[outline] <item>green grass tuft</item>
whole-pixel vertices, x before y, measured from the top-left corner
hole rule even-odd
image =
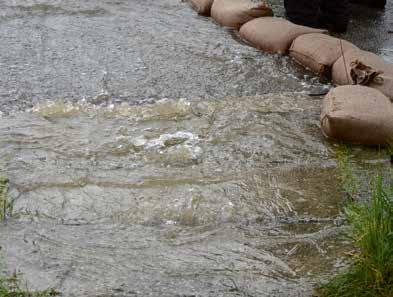
[[[0,277],[0,297],[47,297],[56,296],[60,295],[60,293],[53,289],[48,289],[43,291],[37,292],[32,292],[21,288],[20,281],[17,275],[15,274],[9,277]]]
[[[9,182],[8,178],[1,176],[0,177],[0,221],[4,220],[6,218],[7,214],[7,212],[10,207],[8,200],[8,196],[7,196],[9,188]]]
[[[378,176],[372,183],[371,204],[352,203],[345,210],[346,216],[352,228],[351,236],[357,249],[352,264],[347,271],[335,277],[328,283],[320,288],[317,296],[326,297],[393,297],[393,184],[384,185],[382,176]]]

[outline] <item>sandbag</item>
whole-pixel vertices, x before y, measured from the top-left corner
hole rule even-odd
[[[351,76],[351,69],[353,69],[353,63],[361,63],[365,65],[370,67],[376,71],[381,71],[382,73],[374,82],[370,82],[368,86],[379,90],[389,98],[393,99],[393,64],[386,63],[383,59],[376,55],[370,52],[364,51],[359,49],[355,50],[346,51],[343,56],[338,59],[334,64],[332,70],[332,79],[335,84],[340,85],[350,85],[355,83]]]
[[[211,8],[214,1],[215,0],[190,0],[190,2],[192,6],[197,12],[198,14],[206,16],[210,16]]]
[[[319,75],[330,77],[333,64],[341,57],[343,53],[347,52],[348,50],[357,49],[356,46],[348,42],[325,34],[315,33],[305,34],[298,37],[294,40],[290,49],[289,54],[295,61]]]
[[[353,86],[344,86],[338,87],[330,91],[324,99],[321,116],[321,127],[324,135],[328,138],[355,144],[372,145],[384,145],[393,138],[393,106],[390,100],[378,90],[363,86],[355,85]]]
[[[242,25],[255,18],[263,17],[268,16],[272,16],[273,14],[272,10],[269,6],[266,1],[260,0],[215,0],[212,6],[211,11],[211,15],[216,22],[223,26],[239,29]]]
[[[311,28],[294,24],[282,18],[270,17],[264,18],[257,18],[243,25],[240,30],[240,35],[242,38],[253,46],[261,50],[272,53],[286,54],[294,39],[301,35],[309,33],[326,33],[325,30]]]

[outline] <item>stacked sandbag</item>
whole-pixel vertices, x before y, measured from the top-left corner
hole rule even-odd
[[[273,14],[272,10],[269,6],[266,1],[252,0],[215,0],[212,6],[211,11],[211,15],[216,22],[223,26],[238,29],[244,24],[255,18],[263,17],[268,16],[272,16]]]
[[[347,142],[355,144],[372,145],[384,145],[392,139],[393,135],[393,106],[390,99],[377,90],[372,88],[356,85],[358,86],[344,86],[338,87],[329,92],[324,100],[321,117],[321,124],[322,130],[325,136],[334,140]]]
[[[294,39],[301,35],[311,33],[325,33],[325,30],[311,28],[294,24],[282,18],[270,17],[266,17],[264,18],[257,18],[243,25],[240,30],[240,35],[242,38],[253,46],[261,50],[272,53],[286,54]]]
[[[317,33],[312,33],[310,34],[305,34],[298,37],[294,40],[290,49],[289,50],[289,55],[297,62],[303,66],[310,69],[314,73],[328,77],[331,77],[331,69],[333,65],[343,54],[349,50],[357,49],[356,46],[344,40],[333,37],[325,34]]]
[[[389,98],[393,99],[393,64],[388,64],[380,57],[370,52],[365,51],[358,49],[345,52],[343,56],[337,60],[333,66],[332,73],[332,79],[335,84],[340,85],[363,84],[379,90]],[[375,72],[380,73],[378,76]],[[361,71],[363,67],[364,71]]]
[[[210,16],[211,8],[214,1],[215,0],[190,0],[190,2],[192,6],[197,12],[198,14],[206,16]]]

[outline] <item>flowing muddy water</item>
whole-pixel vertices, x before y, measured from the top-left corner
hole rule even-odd
[[[133,106],[125,104],[107,107],[96,107],[89,104],[49,103],[38,106],[32,112],[3,117],[0,126],[0,153],[1,167],[10,180],[9,200],[13,201],[12,217],[1,228],[0,241],[8,268],[20,270],[32,288],[54,286],[66,296],[308,296],[315,282],[343,265],[342,255],[349,248],[346,239],[340,235],[342,230],[339,211],[343,198],[337,187],[334,163],[318,129],[319,100],[297,93],[288,94],[211,100],[164,99],[152,104]]]
[[[239,42],[235,32],[221,28],[207,18],[196,16],[186,3],[176,0],[114,1],[0,0],[0,113],[0,174],[9,177],[8,200],[12,205],[6,222],[0,226],[1,253],[8,271],[20,271],[29,287],[35,289],[54,287],[67,296],[309,296],[313,285],[345,264],[344,253],[351,248],[342,233],[344,228],[340,214],[343,197],[338,188],[333,150],[322,138],[319,131],[320,98],[306,95],[330,88],[286,58],[264,54]],[[386,32],[391,24],[392,3],[384,13],[357,8],[347,37],[358,45],[391,59],[392,40]],[[389,162],[387,158],[359,150],[357,158],[369,164]],[[283,15],[282,1],[272,1],[276,14]]]

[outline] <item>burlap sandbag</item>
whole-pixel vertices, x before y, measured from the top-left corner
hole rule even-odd
[[[211,8],[214,1],[215,0],[190,0],[190,2],[192,6],[197,12],[198,14],[206,16],[210,16]]]
[[[351,69],[353,69],[353,64],[359,62],[365,65],[370,67],[376,71],[382,72],[382,74],[373,82],[368,83],[368,86],[375,88],[379,90],[389,98],[393,99],[393,64],[386,63],[383,59],[376,55],[370,52],[364,51],[359,49],[355,50],[346,51],[343,56],[338,59],[334,64],[332,70],[332,79],[335,84],[340,85],[350,85],[355,83],[351,76]]]
[[[288,54],[297,62],[319,75],[324,75],[330,78],[332,65],[341,57],[343,53],[347,52],[348,50],[357,49],[356,46],[346,41],[325,34],[315,33],[310,34],[305,34],[298,37],[294,40]]]
[[[358,86],[342,86],[334,89],[327,94],[323,102],[321,118],[321,125],[323,133],[326,137],[336,140],[357,144],[370,145],[384,145],[393,138],[393,106],[390,100],[378,90],[372,88],[356,85]]]
[[[273,14],[272,10],[265,0],[215,0],[212,6],[211,11],[211,15],[215,21],[219,23],[220,25],[233,28],[238,29],[244,24],[255,18],[267,16],[272,16]]]
[[[325,30],[311,28],[294,24],[289,21],[282,18],[270,17],[264,18],[257,18],[243,25],[240,30],[240,35],[242,38],[253,46],[261,50],[272,53],[286,54],[294,39],[301,35],[309,33],[325,33]]]

